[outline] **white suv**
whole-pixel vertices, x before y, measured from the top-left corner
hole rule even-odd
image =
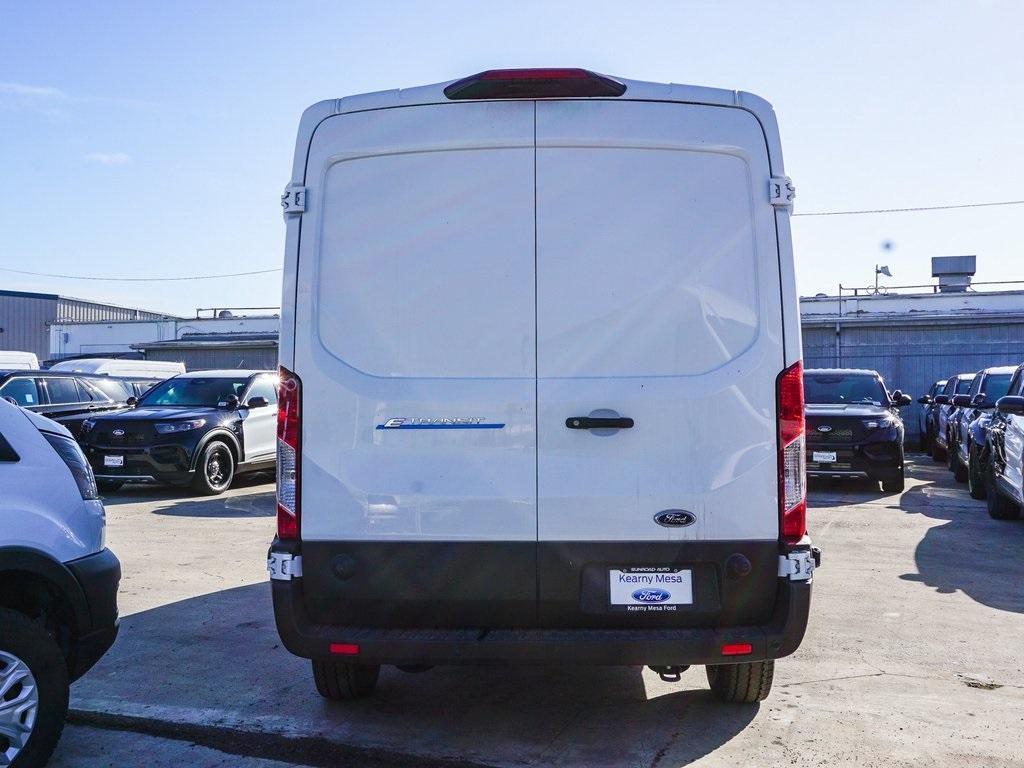
[[[771,685],[774,660],[795,651],[806,629],[815,556],[805,529],[804,414],[800,330],[789,226],[793,186],[785,176],[775,116],[768,102],[748,93],[615,79],[579,69],[490,71],[450,83],[350,97],[316,104],[301,119],[292,179],[283,199],[287,224],[280,358],[283,367],[278,422],[278,534],[269,557],[278,629],[288,650],[312,659],[317,689],[329,699],[363,697],[373,689],[381,663],[417,670],[429,665],[497,662],[652,666],[670,679],[690,664],[706,665],[712,691],[723,701],[763,700]]]
[[[31,766],[44,765],[60,737],[68,704],[69,685],[91,668],[112,644],[118,631],[117,592],[121,567],[116,557],[104,546],[105,518],[93,474],[79,446],[65,428],[50,420],[0,400],[0,612],[0,765]]]

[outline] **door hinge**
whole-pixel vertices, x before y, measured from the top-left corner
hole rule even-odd
[[[787,207],[792,206],[795,198],[795,188],[790,177],[786,176],[774,177],[770,178],[769,200],[772,205],[778,207]]]
[[[276,552],[272,552],[268,555],[267,566],[267,570],[272,580],[289,580],[302,576],[302,556],[294,556],[290,553]]]
[[[293,184],[287,185],[284,192],[281,196],[281,205],[285,216],[304,213],[306,208],[306,195],[307,191],[305,185]]]
[[[788,577],[790,581],[806,581],[812,578],[814,570],[820,562],[820,550],[813,548],[808,550],[800,550],[779,556],[778,577]]]

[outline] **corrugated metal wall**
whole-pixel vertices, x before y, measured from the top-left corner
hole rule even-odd
[[[1016,365],[1024,362],[1024,319],[986,323],[949,321],[920,322],[886,325],[841,325],[841,332],[837,337],[835,325],[823,326],[818,322],[802,324],[805,367],[843,367],[872,369],[881,373],[889,389],[899,388],[916,399],[928,389],[934,381],[962,372],[972,372],[995,365]],[[915,403],[902,410],[909,437],[917,435],[921,406]]]
[[[278,364],[278,350],[276,345],[267,344],[267,346],[255,347],[172,349],[151,348],[146,350],[146,359],[153,360],[184,362],[187,370],[242,369],[275,370]]]
[[[166,317],[166,315],[147,311],[61,297],[58,301],[56,320],[71,322],[85,322],[109,320],[154,320]]]
[[[0,291],[0,349],[33,352],[40,360],[47,359],[49,351],[49,339],[48,324],[56,317],[58,297],[53,295],[20,293],[12,294]]]

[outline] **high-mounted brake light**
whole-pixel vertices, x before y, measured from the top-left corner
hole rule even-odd
[[[301,425],[301,382],[295,374],[281,366],[280,371],[277,421],[277,521],[278,537],[283,540],[294,540],[299,538],[300,505],[299,484],[301,457],[300,449]]]
[[[623,83],[584,69],[560,68],[549,69],[516,69],[490,70],[473,75],[455,82],[445,88],[444,93],[450,99],[514,99],[592,97],[617,97],[625,93],[626,87]]]
[[[780,537],[784,544],[795,544],[806,534],[806,471],[804,398],[802,365],[800,361],[785,369],[777,378],[778,450]]]

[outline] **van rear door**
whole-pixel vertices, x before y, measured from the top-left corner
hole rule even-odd
[[[541,624],[545,626],[723,625],[766,621],[774,603],[779,533],[775,382],[784,365],[779,261],[774,212],[768,200],[770,172],[764,133],[753,115],[739,108],[651,102],[577,100],[537,102],[538,554]],[[587,428],[587,419],[632,419],[631,428]]]
[[[294,366],[302,381],[301,533],[306,607],[314,621],[322,624],[421,627],[508,627],[536,623],[536,523],[534,188],[534,103],[463,103],[372,110],[328,117],[315,130],[306,163],[307,210],[303,216],[296,285]]]

